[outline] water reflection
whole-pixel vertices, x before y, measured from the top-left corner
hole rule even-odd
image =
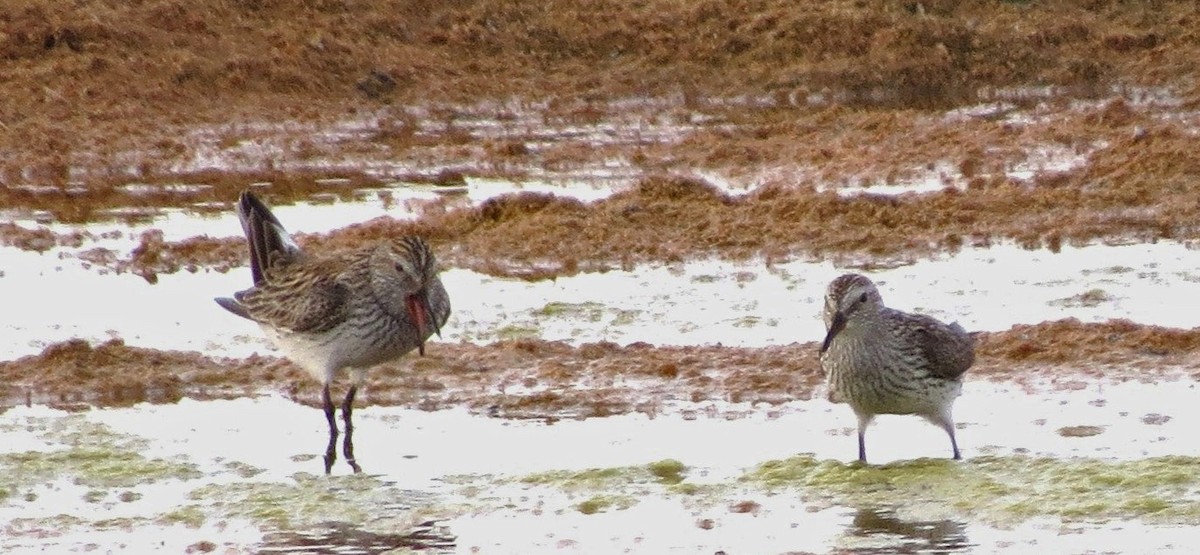
[[[952,520],[905,520],[898,517],[894,507],[858,508],[846,535],[855,539],[850,541],[845,552],[857,554],[912,553],[955,553],[967,551],[972,545],[965,534],[966,523]],[[867,539],[861,545],[859,539]]]
[[[353,426],[351,422],[349,407],[350,402],[342,406],[345,425],[345,432],[343,444],[343,453],[345,461],[354,473],[361,473],[362,469],[357,462],[354,454],[353,435]],[[331,407],[327,415],[329,422],[329,438],[324,457],[324,468],[326,476],[330,474],[337,458],[336,451],[338,433]]]
[[[278,531],[265,534],[258,553],[318,554],[335,553],[352,555],[385,553],[397,550],[409,550],[427,553],[451,553],[455,551],[456,539],[443,524],[433,521],[428,521],[420,524],[414,529],[402,534],[376,533],[364,530],[352,524],[344,522],[327,522],[305,531]]]

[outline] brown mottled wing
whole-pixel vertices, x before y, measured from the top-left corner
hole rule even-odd
[[[349,288],[337,279],[337,275],[313,270],[311,265],[298,264],[270,273],[267,282],[257,287],[239,293],[235,295],[251,319],[278,328],[299,332],[322,332],[334,327],[346,318],[347,301],[349,297]]]
[[[916,345],[929,364],[928,369],[933,375],[948,379],[957,379],[967,371],[974,362],[974,339],[957,323],[947,325],[930,316],[892,311],[891,317],[903,323],[898,328],[907,340]]]

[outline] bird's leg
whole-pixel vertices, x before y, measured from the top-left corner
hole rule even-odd
[[[865,433],[867,428],[873,419],[873,415],[856,412],[858,419],[857,437],[858,441],[858,460],[863,463],[867,463],[865,445]]]
[[[948,409],[941,413],[927,416],[927,420],[940,427],[946,432],[950,439],[952,447],[953,460],[961,460],[961,454],[957,445],[956,439],[954,421]]]
[[[347,462],[356,474],[362,471],[354,458],[352,437],[353,427],[351,419],[353,401],[356,394],[357,384],[352,384],[349,389],[342,405],[342,412],[346,434],[344,439],[343,448],[343,454]]]
[[[334,409],[330,393],[330,383],[325,383],[323,390],[322,400],[323,402],[323,409],[326,416],[329,427],[329,440],[324,458],[325,468],[325,473],[330,475],[333,464],[336,460],[336,442],[338,435],[335,418]]]
[[[953,458],[955,460],[961,460],[961,455],[956,441],[954,423],[948,419],[943,424],[943,429],[946,431],[950,438],[952,446]]]

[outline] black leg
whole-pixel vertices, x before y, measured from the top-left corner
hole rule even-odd
[[[867,429],[873,420],[874,415],[869,413],[861,412],[855,409],[856,416],[858,421],[857,433],[858,447],[858,460],[862,463],[866,463],[865,434]]]
[[[352,384],[349,389],[342,405],[342,412],[346,434],[344,439],[343,448],[343,454],[347,462],[356,474],[362,471],[356,461],[353,452],[353,444],[352,437],[353,427],[351,418],[353,401],[356,394],[357,386]]]
[[[338,436],[338,432],[335,419],[334,406],[331,399],[329,384],[324,385],[322,400],[323,400],[323,409],[325,413],[329,427],[329,440],[324,458],[325,472],[327,475],[331,473],[332,466],[336,460],[336,441]]]
[[[956,441],[954,429],[953,424],[947,424],[945,428],[950,438],[952,446],[953,458],[955,460],[961,460],[961,455]]]

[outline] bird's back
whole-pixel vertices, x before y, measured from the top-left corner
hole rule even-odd
[[[974,362],[974,340],[958,323],[946,324],[930,316],[919,314],[913,314],[886,308],[882,315],[889,323],[889,328],[893,330],[896,339],[918,362],[931,375],[938,378],[958,381]]]
[[[354,260],[358,253],[350,258],[306,258],[283,264],[276,264],[264,273],[263,279],[253,287],[235,294],[236,299],[249,318],[261,324],[291,333],[321,333],[340,325],[346,320],[355,295]]]

